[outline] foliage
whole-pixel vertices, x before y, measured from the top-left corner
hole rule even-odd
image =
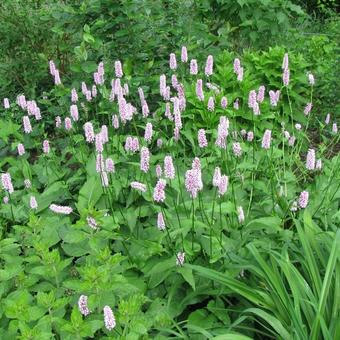
[[[138,74],[135,79],[129,56],[123,63],[124,74],[119,82],[113,71],[113,60],[104,62],[104,83],[92,84],[98,66],[92,58],[82,61],[76,48],[74,63],[69,64],[74,73],[61,74],[61,81],[35,98],[41,115],[19,106],[14,96],[10,96],[10,108],[0,110],[0,174],[10,173],[14,188],[13,192],[1,186],[0,239],[0,337],[25,339],[78,338],[164,339],[169,337],[203,339],[297,338],[302,339],[330,339],[339,337],[339,248],[340,197],[339,158],[336,148],[340,138],[332,123],[338,123],[338,116],[332,113],[329,124],[325,122],[326,115],[316,104],[308,114],[303,114],[307,103],[317,104],[318,80],[313,86],[307,78],[312,66],[301,54],[289,54],[290,83],[282,86],[282,58],[286,50],[279,46],[261,52],[246,51],[240,61],[244,71],[243,80],[237,80],[233,65],[236,54],[223,52],[215,56],[212,75],[205,75],[205,60],[198,54],[199,75],[190,75],[188,63],[179,62],[176,71],[160,66],[168,63],[168,56],[161,62],[158,71],[165,74],[171,92],[169,97],[159,94],[159,77]],[[156,170],[158,164],[164,172],[164,157],[173,156],[175,178],[166,178],[165,200],[156,201],[154,188],[159,179]],[[144,171],[140,153],[126,150],[127,136],[137,137],[139,144],[151,152],[149,169]],[[185,185],[186,172],[194,168],[202,181],[197,197],[193,197]],[[228,117],[226,148],[216,145],[221,117]],[[306,153],[310,147],[315,149],[317,159],[322,159],[322,167],[306,169]],[[104,324],[103,307],[109,305],[116,316],[116,327],[110,331]],[[70,118],[72,88],[76,89],[79,99],[73,101],[79,112],[79,120],[72,115],[72,127],[66,130],[65,119]],[[213,186],[212,180],[216,166],[228,177],[226,192],[221,192],[221,180]],[[86,141],[83,129],[86,122],[92,122],[97,137],[95,142]],[[261,114],[255,115],[248,102],[251,89],[255,91]],[[81,315],[78,302],[81,295],[88,296],[89,315]],[[23,134],[22,117],[28,114],[34,131]],[[208,146],[199,148],[197,131],[205,128]],[[72,214],[57,214],[50,204],[72,207]],[[302,191],[309,191],[309,204],[295,206]],[[280,90],[280,99],[275,107],[268,96],[269,90]],[[261,145],[265,130],[271,130],[272,136],[268,150]],[[197,78],[203,80],[204,100],[200,100],[196,93]],[[113,158],[115,171],[110,172],[99,156]],[[145,192],[136,191],[130,185],[134,180],[146,184]],[[146,123],[153,124],[152,140],[145,137]],[[133,105],[137,111],[126,119],[126,103]],[[108,127],[108,139],[101,152],[101,142],[104,138],[103,125]],[[25,153],[17,156],[18,143],[25,145]],[[260,85],[266,86],[263,102],[259,95]],[[161,212],[166,227],[163,231],[158,221]],[[113,115],[119,115],[119,126],[113,126]],[[254,132],[254,139],[249,141],[244,132]],[[229,104],[223,108],[220,103],[224,95]],[[310,126],[318,130],[319,139],[311,133]],[[46,151],[43,147],[44,140],[49,140],[50,149]],[[209,97],[214,100],[214,108],[208,107]],[[176,125],[179,129],[179,139],[173,134]],[[32,206],[31,196],[36,197],[37,207]],[[239,143],[241,154],[235,151],[235,143]],[[91,26],[83,31],[93,36]],[[175,117],[166,112],[167,104]],[[189,59],[196,57],[189,49]],[[185,256],[183,265],[180,255],[183,251]],[[56,124],[58,115],[63,125]],[[181,99],[180,109],[174,106]],[[31,187],[24,183],[29,178]]]

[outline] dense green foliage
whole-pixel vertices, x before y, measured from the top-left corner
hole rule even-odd
[[[21,1],[4,0],[0,8],[0,339],[200,339],[233,340],[266,339],[332,340],[340,338],[340,182],[338,73],[339,25],[335,3],[273,0],[158,1],[152,0]],[[104,306],[112,308],[117,323],[112,330],[104,320]],[[199,188],[197,196],[189,194],[190,175],[196,176]],[[155,190],[161,179],[166,180],[164,199],[158,199]],[[134,152],[126,149],[129,136],[137,137],[139,148]],[[170,91],[169,96],[160,93],[160,77],[163,73]],[[89,140],[85,131],[87,121],[93,124],[95,141]],[[239,80],[235,71],[235,58],[239,59],[245,74]],[[167,174],[165,156],[172,156],[174,176]],[[178,67],[169,69],[169,53],[176,53]],[[204,71],[209,54],[214,56],[213,72]],[[49,60],[53,60],[62,80],[54,84],[53,68]],[[198,75],[191,74],[189,64],[194,57],[198,63]],[[121,103],[130,104],[136,109],[130,118],[124,118],[126,106]],[[180,62],[182,45],[188,46],[188,62]],[[54,204],[73,208],[71,213],[57,213]],[[79,304],[80,296],[88,296],[88,314]],[[100,71],[101,64],[104,69],[104,82],[97,82],[94,73]],[[204,129],[208,145],[201,147],[199,129]],[[204,98],[198,98],[197,79],[202,79]],[[145,184],[145,190],[139,192],[130,184],[136,181]],[[122,61],[124,75],[117,75],[116,60]],[[253,90],[260,114],[250,104]],[[227,177],[225,188],[220,175],[216,176],[216,167]],[[282,84],[286,69],[290,71],[290,83]],[[290,65],[283,68],[283,58],[288,51]],[[274,104],[271,91],[280,91],[279,99]],[[271,130],[270,145],[265,146],[265,134]],[[21,104],[18,95],[26,95],[26,106]],[[225,147],[218,141],[226,130]],[[29,116],[32,132],[22,120]],[[147,149],[151,158],[147,161],[141,155]],[[113,159],[114,169],[109,170],[107,159]],[[78,99],[72,99],[71,89],[76,89]],[[1,104],[3,97],[9,98],[9,106]],[[13,191],[5,179],[10,174]],[[107,126],[109,139],[103,142]],[[146,135],[151,123],[151,137]],[[265,86],[261,100],[261,86]]]

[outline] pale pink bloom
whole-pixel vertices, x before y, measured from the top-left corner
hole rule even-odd
[[[290,133],[286,130],[283,132],[286,139],[289,139],[290,137]]]
[[[114,162],[111,158],[107,158],[105,161],[105,168],[108,173],[114,173],[115,171],[115,167]]]
[[[222,196],[227,192],[229,180],[228,176],[224,175],[221,175],[218,185],[218,194],[220,198]]]
[[[95,139],[95,135],[92,123],[90,122],[86,122],[84,125],[84,129],[86,140],[88,143],[92,143]]]
[[[83,95],[85,96],[88,91],[87,86],[85,82],[82,82],[81,87]]]
[[[244,212],[242,206],[238,206],[240,207],[237,207],[238,219],[240,224],[242,224],[245,220]]]
[[[161,76],[160,74],[160,95],[164,98],[166,91],[166,77],[163,73]]]
[[[61,117],[59,116],[58,115],[55,119],[55,124],[56,128],[60,128],[62,124]]]
[[[30,208],[33,209],[37,209],[38,207],[38,205],[35,197],[34,196],[30,196]]]
[[[209,97],[207,107],[209,111],[214,111],[215,107],[214,99],[213,97]]]
[[[202,180],[201,177],[201,171],[198,169],[191,169],[186,171],[185,178],[185,186],[187,191],[193,199],[197,197],[198,192],[202,190],[203,186]]]
[[[71,100],[74,104],[75,103],[78,101],[78,96],[77,92],[75,88],[74,87],[71,91]]]
[[[115,328],[116,324],[115,318],[111,308],[108,306],[104,306],[103,313],[104,311],[104,320],[105,328],[110,331]]]
[[[112,118],[112,126],[116,129],[120,128],[119,127],[119,119],[117,115],[113,115]]]
[[[337,134],[338,130],[337,125],[336,123],[333,123],[332,128],[332,133]]]
[[[229,120],[225,116],[221,116],[220,119],[218,127],[217,135],[217,139],[215,143],[218,147],[225,149],[226,147],[226,139],[229,133],[228,131],[229,127]]]
[[[4,173],[2,174],[1,175],[1,180],[3,188],[6,191],[10,194],[14,192],[14,189],[12,183],[11,177],[9,173]]]
[[[70,114],[72,118],[74,121],[78,121],[79,119],[79,114],[77,105],[74,104],[70,106]]]
[[[131,182],[130,186],[134,189],[135,189],[142,192],[146,192],[147,188],[145,184],[139,182],[133,181],[135,182]]]
[[[241,64],[239,59],[237,58],[235,58],[233,64],[234,73],[238,74],[241,67]]]
[[[173,70],[177,69],[177,66],[176,55],[173,53],[170,54],[169,65],[171,70]]]
[[[304,111],[304,115],[308,116],[307,115],[311,112],[312,107],[312,103],[307,103],[307,105],[305,107]]]
[[[282,67],[283,71],[284,69],[288,69],[289,67],[289,60],[288,53],[285,53],[283,59]]]
[[[256,92],[255,90],[251,90],[249,93],[248,98],[248,106],[249,108],[253,108],[255,103],[256,103]]]
[[[99,173],[103,171],[104,171],[104,159],[102,154],[101,153],[97,153],[96,160],[96,171]]]
[[[148,105],[146,101],[145,100],[142,106],[142,113],[144,118],[148,117],[149,113],[150,113]]]
[[[92,99],[92,92],[91,91],[87,91],[85,95],[87,101],[90,102]]]
[[[283,84],[284,86],[288,86],[289,84],[290,76],[290,72],[288,68],[285,68],[283,71],[282,80],[283,78]]]
[[[206,82],[206,87],[211,90],[215,92],[217,95],[220,94],[220,90],[217,85],[213,84],[208,82],[207,84]]]
[[[330,121],[330,115],[329,113],[326,115],[325,124],[328,125]]]
[[[32,128],[29,117],[27,116],[23,116],[23,122],[24,128],[24,132],[28,134],[32,132]]]
[[[186,63],[188,60],[187,48],[184,46],[182,46],[181,53],[181,61],[184,63]]]
[[[169,156],[165,156],[164,161],[164,174],[165,178],[174,179],[175,177],[175,166],[174,168],[172,157],[168,155]]]
[[[183,266],[185,259],[185,252],[178,252],[176,256],[176,265],[179,266]]]
[[[88,307],[88,297],[86,295],[82,295],[79,297],[78,304],[78,308],[81,314],[85,316],[89,315],[90,313],[90,311]]]
[[[207,58],[205,69],[205,75],[207,76],[211,76],[213,73],[213,56],[211,55],[210,54]]]
[[[265,86],[260,86],[258,90],[257,96],[256,98],[257,102],[262,103],[264,99],[265,91]]]
[[[206,134],[204,129],[199,129],[198,132],[198,143],[200,148],[204,148],[208,146],[208,143],[206,138]]]
[[[43,151],[46,155],[47,154],[50,152],[50,147],[49,142],[48,140],[44,140],[43,143]]]
[[[237,98],[234,102],[233,104],[233,108],[236,110],[240,109],[239,108],[239,99]]]
[[[174,73],[171,77],[172,88],[173,87],[175,89],[177,89],[179,83],[178,82],[177,77]]]
[[[158,139],[157,140],[157,147],[160,148],[162,147],[163,143],[162,139],[160,138]]]
[[[315,79],[313,74],[311,73],[309,73],[308,76],[309,84],[312,86],[316,85],[315,84]]]
[[[125,149],[126,151],[130,151],[134,153],[138,151],[139,149],[139,141],[137,137],[133,137],[129,136],[126,139],[125,145]]]
[[[202,79],[198,79],[196,85],[196,94],[199,100],[202,101],[204,100],[203,86],[203,82]]]
[[[159,178],[162,176],[162,168],[160,164],[157,164],[156,169],[156,177]]]
[[[18,95],[17,100],[17,104],[24,110],[26,109],[27,105],[26,99],[24,95]]]
[[[127,83],[124,83],[123,89],[124,91],[124,95],[126,95],[126,97],[129,93],[129,87]]]
[[[100,173],[102,185],[104,187],[108,187],[109,185],[109,181],[108,177],[107,172],[103,171]]]
[[[161,231],[165,230],[165,226],[166,228],[165,223],[164,217],[162,213],[163,212],[159,212],[157,218],[157,226],[160,231]]]
[[[294,137],[296,136],[291,136],[288,141],[288,145],[290,146],[294,146],[296,138]]]
[[[297,123],[296,122],[295,127],[297,130],[301,130],[302,127],[301,124]]]
[[[260,115],[260,111],[259,104],[256,102],[255,102],[253,107],[253,111],[254,115]]]
[[[190,74],[193,75],[197,75],[198,73],[198,66],[197,61],[196,59],[192,59],[190,62]]]
[[[56,69],[55,71],[54,78],[55,85],[61,85],[60,74],[59,75],[59,70]]]
[[[114,65],[115,71],[115,76],[118,78],[122,78],[123,74],[122,66],[120,61],[118,60],[119,61],[115,61]]]
[[[5,205],[9,203],[9,197],[8,196],[4,196],[3,198],[3,202]]]
[[[49,207],[49,209],[56,213],[61,214],[63,214],[68,215],[72,213],[73,209],[71,207],[67,206],[60,206],[55,204],[51,204]]]
[[[299,202],[298,203],[300,208],[306,208],[308,204],[309,196],[309,192],[307,191],[302,191],[299,198]]]
[[[192,162],[192,169],[197,170],[199,170],[200,172],[201,168],[201,163],[199,158],[197,157],[195,157]]]
[[[165,109],[165,117],[167,117],[170,121],[174,121],[172,120],[174,119],[171,112],[171,107],[169,101],[167,104],[166,102]]]
[[[252,142],[254,138],[254,134],[253,131],[249,131],[247,134],[247,141]]]
[[[146,173],[149,171],[150,161],[150,152],[148,148],[146,147],[142,147],[140,151],[140,170]]]
[[[146,142],[150,143],[152,139],[153,132],[153,128],[152,123],[147,123],[145,129],[144,138]]]
[[[280,90],[274,91],[270,90],[269,93],[270,98],[270,102],[271,106],[276,107],[278,103],[280,95]]]
[[[90,216],[89,215],[86,219],[89,227],[95,230],[98,229],[96,220],[92,217]]]
[[[320,159],[319,158],[316,162],[315,170],[316,169],[317,170],[321,170],[322,168],[322,160]]]
[[[103,134],[99,133],[95,135],[95,144],[96,152],[98,153],[102,153],[103,151],[103,143],[104,145],[102,135]]]
[[[315,155],[315,150],[313,149],[309,149],[307,154],[306,161],[306,169],[309,170],[314,170],[315,168],[315,164],[316,160]]]
[[[267,149],[269,149],[271,144],[271,130],[266,129],[264,135],[263,134],[262,144],[262,148]]]
[[[244,72],[243,66],[242,68],[241,66],[237,74],[237,80],[240,82],[243,80]]]
[[[32,188],[31,187],[31,181],[29,179],[25,179],[24,181],[24,185],[26,189]]]
[[[54,60],[50,60],[49,63],[49,70],[51,75],[53,76],[55,75],[56,67],[54,62],[52,61]]]
[[[68,117],[66,117],[64,123],[66,131],[67,130],[71,130],[72,128],[72,122],[70,118]]]
[[[225,96],[221,98],[221,107],[224,109],[227,107],[228,103],[227,99]]]
[[[9,99],[8,98],[4,98],[3,103],[5,109],[9,109],[10,107]]]
[[[165,193],[166,181],[163,179],[158,179],[157,183],[154,189],[153,196],[154,201],[159,202],[164,202],[166,197],[165,198]]]
[[[244,129],[243,128],[240,132],[241,135],[244,139],[246,137],[247,133],[248,132]]]
[[[236,142],[234,143],[233,144],[233,152],[236,157],[240,157],[242,153],[242,151],[240,143]]]
[[[96,85],[93,85],[92,87],[92,91],[91,94],[92,92],[92,96],[94,99],[97,95],[97,89]]]
[[[17,149],[19,156],[21,156],[25,154],[25,149],[23,144],[21,143],[19,143],[17,147]]]

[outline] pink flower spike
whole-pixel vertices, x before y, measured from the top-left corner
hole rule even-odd
[[[309,192],[307,191],[302,191],[299,198],[299,207],[302,208],[306,208],[308,204],[309,196]]]
[[[115,61],[114,66],[115,70],[115,74],[117,78],[122,78],[123,76],[122,66],[120,61],[118,60],[119,61]]]
[[[110,331],[115,328],[116,324],[115,318],[111,308],[109,306],[105,306],[103,310],[104,314],[104,320],[105,328]]]
[[[65,129],[69,131],[70,130],[72,129],[72,122],[70,118],[68,117],[66,117],[64,122],[65,128]]]
[[[154,189],[153,196],[154,201],[159,202],[164,202],[166,197],[165,198],[165,193],[166,181],[163,179],[159,179]]]
[[[165,156],[164,161],[164,174],[165,178],[174,179],[175,177],[175,169],[173,163],[172,157],[170,156]]]
[[[188,58],[187,49],[185,46],[182,46],[181,53],[181,60],[183,63],[187,63],[188,62]]]
[[[61,117],[59,116],[58,115],[55,119],[55,124],[56,128],[60,128],[62,124]]]
[[[315,150],[313,149],[309,149],[307,154],[306,161],[306,169],[309,170],[315,170],[315,164],[316,160],[315,155]]]
[[[9,109],[10,107],[9,99],[8,98],[4,98],[3,103],[5,109]]]
[[[205,75],[207,76],[211,76],[213,73],[213,56],[211,55],[209,55],[206,62],[205,71]]]
[[[111,158],[107,158],[105,161],[105,168],[107,173],[114,173],[115,171],[115,167],[114,162]]]
[[[214,112],[215,106],[214,99],[213,97],[209,97],[207,106],[208,110],[212,112],[213,110]]]
[[[50,152],[50,147],[49,142],[48,140],[44,140],[43,143],[43,151],[46,155],[47,154]]]
[[[197,61],[196,59],[192,59],[190,62],[190,74],[193,75],[197,75],[198,73],[198,66]]]
[[[4,173],[2,174],[1,175],[1,180],[3,188],[6,191],[10,194],[14,192],[14,189],[12,184],[11,177],[9,173]]]
[[[233,152],[236,157],[240,157],[242,155],[242,151],[240,143],[236,142],[234,143],[233,144]]]
[[[171,70],[176,70],[177,68],[177,66],[176,55],[173,53],[170,54],[169,65]]]
[[[51,204],[49,207],[50,210],[58,214],[63,214],[68,215],[72,213],[73,209],[71,207],[67,206],[60,206],[55,204]]]
[[[81,314],[85,316],[89,315],[90,313],[90,311],[88,307],[88,297],[86,295],[82,295],[79,297],[78,304],[78,308]]]
[[[196,94],[199,100],[202,101],[204,100],[203,86],[203,82],[202,79],[198,79],[196,85]]]
[[[153,128],[152,123],[148,122],[150,123],[147,123],[145,129],[144,138],[147,143],[150,143],[152,139],[153,132]]]
[[[269,149],[271,144],[271,130],[267,130],[269,129],[265,130],[265,132],[263,136],[262,143],[262,148],[267,149]]]
[[[183,266],[183,265],[185,261],[185,253],[183,252],[178,252],[176,256],[176,265],[179,266]]]
[[[38,208],[38,205],[35,197],[33,196],[31,196],[30,199],[30,208],[34,210]]]
[[[228,104],[227,98],[226,97],[222,97],[221,100],[221,106],[224,110],[227,106]]]
[[[85,134],[86,142],[91,143],[95,140],[95,136],[93,126],[91,122],[86,122],[84,125],[84,130]]]
[[[208,146],[207,138],[206,137],[206,133],[204,129],[199,129],[198,132],[198,143],[200,148],[204,148]]]
[[[28,134],[32,132],[32,128],[29,117],[27,116],[23,116],[23,119],[24,131],[27,135]]]
[[[218,185],[218,194],[220,198],[222,196],[227,192],[229,179],[228,176],[224,175],[223,174],[220,178]]]
[[[139,191],[144,192],[146,192],[147,188],[145,184],[138,182],[135,181],[130,183],[131,188],[132,188]]]
[[[145,173],[147,173],[149,170],[150,164],[149,166],[150,160],[150,152],[148,148],[146,147],[142,147],[140,151],[140,169]]]
[[[166,225],[165,224],[164,216],[163,216],[162,212],[159,212],[157,218],[157,226],[160,231],[166,230],[165,229]]]
[[[25,154],[25,149],[23,144],[21,143],[19,143],[17,147],[17,149],[19,156],[21,156]]]

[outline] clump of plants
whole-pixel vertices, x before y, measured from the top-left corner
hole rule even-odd
[[[138,86],[124,71],[124,62],[100,62],[92,75],[79,83],[64,81],[55,62],[49,61],[49,73],[56,86],[36,99],[20,94],[15,98],[5,98],[1,112],[0,146],[1,150],[1,192],[0,291],[3,303],[0,308],[0,334],[2,338],[47,339],[57,336],[63,339],[82,338],[162,339],[170,337],[204,339],[294,338],[305,339],[336,338],[339,333],[339,230],[339,158],[337,151],[339,136],[335,112],[315,112],[313,94],[317,81],[309,69],[303,74],[294,72],[299,59],[277,49],[269,56],[264,53],[262,63],[269,71],[261,75],[248,63],[228,53],[198,61],[183,46],[179,58],[174,52],[169,55],[169,67],[156,80],[146,77]],[[317,135],[309,130],[311,125],[317,128]]]

